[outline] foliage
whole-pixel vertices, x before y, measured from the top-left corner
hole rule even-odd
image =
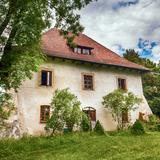
[[[155,124],[159,123],[159,120],[157,116],[153,114],[154,115],[150,115],[148,116],[149,120],[148,123],[151,124]]]
[[[32,160],[36,159],[43,160],[49,159],[50,160],[90,160],[92,159],[97,160],[101,160],[103,159],[108,160],[112,159],[119,160],[126,160],[145,159],[158,160],[160,156],[159,153],[160,144],[159,141],[160,137],[160,133],[156,132],[149,133],[145,135],[135,136],[129,134],[127,135],[101,136],[97,134],[92,135],[89,133],[81,133],[79,134],[69,134],[60,136],[50,137],[28,137],[17,140],[12,139],[0,140],[0,159],[5,160],[24,160],[28,159]]]
[[[134,110],[136,108],[134,107],[137,103],[137,105],[140,104],[141,100],[140,98],[136,97],[133,93],[129,92],[128,92],[121,90],[117,89],[119,90],[116,90],[103,97],[103,101],[102,103],[105,107],[106,108],[110,109],[112,114],[112,116],[114,119],[114,120],[118,122],[118,129],[122,129],[123,128],[122,119],[122,113],[127,111],[128,113],[130,110]]]
[[[31,79],[32,77],[33,72],[39,71],[38,70],[38,68],[41,63],[45,60],[45,56],[42,54],[37,45],[30,45],[29,47],[15,48],[13,49],[11,54],[6,56],[3,62],[5,62],[5,68],[2,67],[0,73],[0,86],[4,86],[2,87],[6,89],[4,90],[9,90],[10,88],[14,88],[16,91],[20,84],[21,86],[22,81],[26,79],[26,76]],[[22,53],[23,51],[23,55]]]
[[[159,131],[160,133],[160,124],[157,124],[157,131]]]
[[[81,127],[81,130],[85,132],[87,131],[91,131],[92,130],[91,123],[91,122],[88,117],[85,113],[82,113]]]
[[[158,126],[160,122],[159,118],[155,115],[153,114],[154,115],[149,115],[148,118],[149,118],[147,122],[144,123],[145,129],[148,131],[158,131]]]
[[[135,135],[141,135],[145,133],[145,130],[142,123],[138,120],[136,120],[136,121],[131,128],[131,133]]]
[[[3,126],[4,128],[5,122],[5,120],[7,120],[14,108],[14,104],[11,94],[1,91],[0,92],[0,130]]]
[[[79,22],[80,16],[77,11],[78,11],[90,3],[93,0],[64,0],[60,1],[50,0],[25,0],[22,4],[22,0],[2,0],[0,3],[0,45],[4,46],[4,50],[1,55],[0,64],[1,71],[0,72],[0,86],[4,86],[5,90],[12,88],[16,89],[20,86],[22,81],[26,78],[31,78],[32,72],[37,70],[37,68],[43,59],[42,52],[40,48],[40,41],[42,33],[45,29],[50,27],[54,19],[55,27],[61,29],[61,34],[67,39],[70,46],[75,35],[76,35],[84,29]],[[68,34],[69,32],[74,34]]]
[[[70,89],[65,89],[59,90],[57,89],[51,103],[52,110],[53,108],[52,114],[49,120],[48,120],[46,125],[46,129],[50,129],[52,130],[52,134],[56,131],[62,131],[65,125],[68,127],[69,131],[72,131],[73,129],[76,125],[78,126],[80,125],[82,112],[80,109],[80,101],[78,101],[77,97],[68,90]]]
[[[153,72],[146,74],[142,75],[142,79],[144,91],[144,94],[152,110],[152,112],[158,116],[160,116],[160,82],[160,63],[158,64],[155,63],[150,60],[145,58],[141,58],[138,53],[131,49],[130,50],[126,50],[126,54],[125,52],[124,57],[130,61],[131,61],[138,64],[142,65],[150,69]]]
[[[94,133],[95,132],[99,134],[105,134],[105,131],[102,125],[98,119],[96,122],[96,124],[94,129]]]

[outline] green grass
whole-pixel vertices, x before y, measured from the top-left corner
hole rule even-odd
[[[54,137],[33,137],[23,138],[19,140],[9,139],[4,140],[0,140],[0,159],[5,160],[160,160],[160,133],[156,132],[152,132],[142,136],[135,136],[123,133],[114,134],[105,136],[96,135],[85,133],[69,135],[58,136]]]

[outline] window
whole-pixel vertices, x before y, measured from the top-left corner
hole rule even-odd
[[[90,55],[90,50],[88,49],[83,49],[82,52],[83,54]]]
[[[118,78],[118,88],[121,89],[126,90],[127,89],[126,86],[126,79],[124,79]]]
[[[93,75],[89,75],[85,74],[84,76],[83,74],[83,81],[84,85],[83,83],[83,89],[88,90],[93,90],[94,89],[93,86]]]
[[[144,116],[145,114],[141,112],[139,112],[139,120],[141,121],[145,121],[144,118]]]
[[[41,107],[40,105],[40,123],[46,123],[47,120],[50,116],[50,106],[46,105],[42,105]]]
[[[44,86],[52,86],[52,71],[50,71],[42,70],[41,73],[41,85]]]
[[[122,111],[122,123],[127,123],[128,121],[128,111],[124,111],[123,113]]]
[[[96,121],[96,109],[95,109],[92,107],[85,107],[83,110],[84,113],[89,117],[91,121]]]
[[[87,55],[91,55],[91,49],[93,48],[81,47],[83,46],[79,46],[74,48],[74,52],[77,53]]]

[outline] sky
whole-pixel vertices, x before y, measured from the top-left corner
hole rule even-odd
[[[160,0],[99,0],[89,4],[88,6],[81,10],[81,23],[85,28],[84,33],[95,40],[114,51],[121,56],[125,51],[127,49],[134,49],[138,52],[141,57],[145,57],[157,62],[160,60]]]

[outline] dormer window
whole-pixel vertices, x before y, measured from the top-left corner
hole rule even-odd
[[[79,54],[90,55],[91,55],[91,51],[93,48],[82,46],[78,46],[74,48],[74,52]]]

